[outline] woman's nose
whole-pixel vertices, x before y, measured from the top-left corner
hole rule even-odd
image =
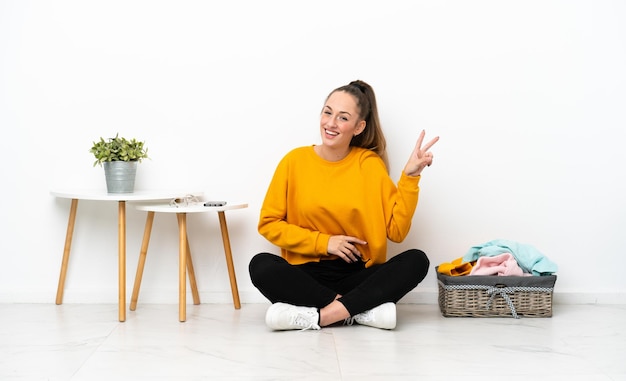
[[[334,116],[330,115],[325,115],[323,118],[323,125],[325,126],[329,126],[331,127],[335,125],[335,120]]]

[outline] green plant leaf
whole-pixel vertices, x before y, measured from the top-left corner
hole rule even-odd
[[[99,141],[93,143],[89,151],[95,158],[94,166],[100,165],[104,162],[119,161],[136,161],[140,162],[144,159],[149,159],[144,142],[138,141],[134,138],[130,140],[120,137],[118,132],[114,138],[109,138],[106,140],[101,137]]]

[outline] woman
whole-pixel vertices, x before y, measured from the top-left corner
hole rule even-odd
[[[430,262],[422,250],[410,249],[387,260],[387,240],[402,242],[409,232],[413,215],[417,205],[421,171],[432,163],[434,157],[429,150],[438,140],[438,136],[422,146],[425,134],[423,130],[397,184],[389,178],[385,139],[380,126],[374,90],[367,83],[358,80],[336,89],[328,96],[322,110],[320,124],[322,144],[297,148],[288,153],[280,162],[274,174],[261,209],[258,227],[260,234],[281,249],[281,256],[265,253],[254,255],[249,266],[252,283],[273,303],[266,312],[266,324],[273,330],[316,329],[339,322],[360,324],[392,330],[396,325],[395,303],[425,278]]]

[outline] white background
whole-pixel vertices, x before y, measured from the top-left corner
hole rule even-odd
[[[390,255],[413,246],[427,251],[433,267],[424,282],[404,299],[409,302],[436,303],[435,265],[463,256],[470,247],[499,237],[532,245],[560,266],[554,300],[566,303],[625,303],[626,191],[624,139],[626,135],[626,3],[622,1],[258,1],[32,1],[0,0],[0,138],[2,223],[0,234],[0,302],[53,302],[59,275],[70,200],[56,199],[48,193],[55,188],[105,188],[104,175],[88,151],[94,140],[117,134],[146,141],[151,159],[140,164],[136,189],[201,189],[209,198],[247,201],[250,208],[227,213],[242,303],[266,301],[250,283],[246,264],[257,251],[277,251],[255,231],[259,209],[277,161],[292,147],[319,143],[318,118],[324,99],[331,90],[356,78],[369,82],[377,92],[381,119],[388,143],[392,177],[396,181],[420,131],[442,138],[433,149],[436,163],[423,174],[419,204],[410,236],[401,244],[391,244]],[[65,293],[65,302],[117,302],[117,208],[114,202],[80,202]],[[216,214],[189,215],[191,246],[203,302],[231,302]],[[177,303],[177,230],[174,215],[156,215],[140,301]],[[132,287],[146,214],[128,207],[128,289]]]

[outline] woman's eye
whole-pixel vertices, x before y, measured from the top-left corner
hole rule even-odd
[[[340,120],[345,122],[348,121],[348,118],[344,116],[340,116],[339,119]]]

